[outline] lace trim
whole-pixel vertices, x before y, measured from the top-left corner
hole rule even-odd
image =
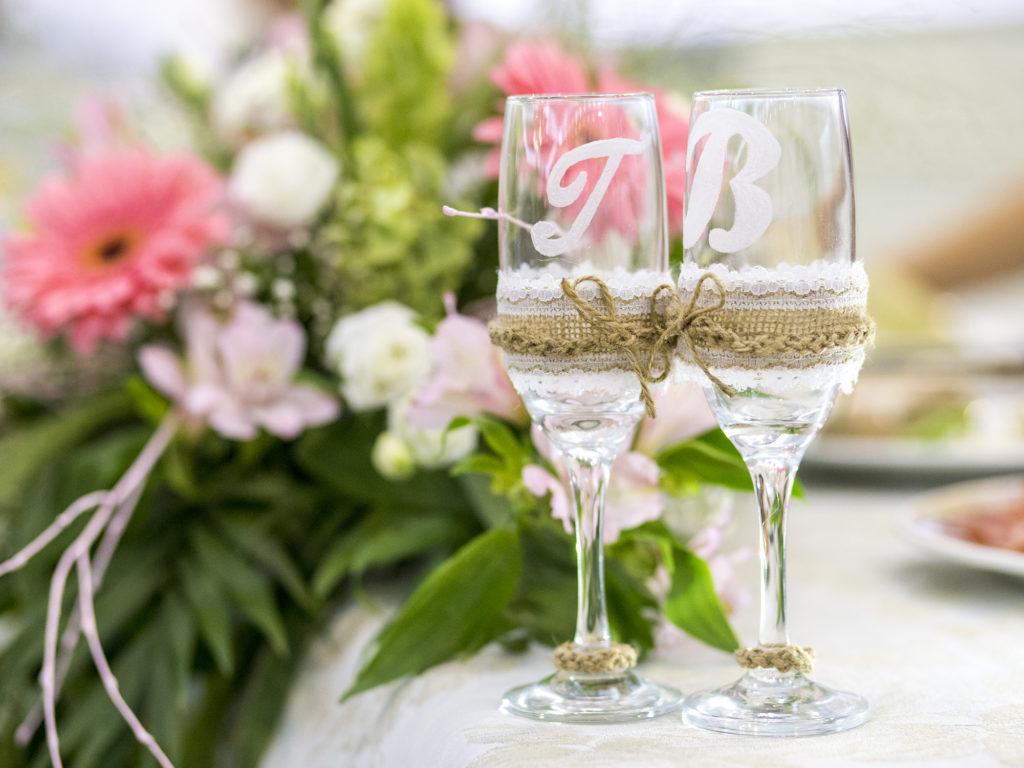
[[[572,310],[561,289],[561,279],[566,278],[572,280],[587,275],[593,275],[603,280],[617,301],[617,305],[647,300],[660,285],[674,283],[671,273],[651,270],[643,270],[632,272],[621,269],[610,270],[597,268],[588,262],[568,270],[563,266],[555,264],[542,268],[524,266],[512,271],[502,270],[498,273],[497,299],[500,313],[503,306],[513,307],[524,301],[545,303],[563,302]],[[590,283],[583,283],[576,288],[581,297],[591,301],[600,295],[597,286]]]
[[[746,368],[709,366],[711,372],[730,387],[738,391],[749,389],[772,395],[784,396],[799,388],[819,389],[838,384],[842,392],[850,394],[856,384],[864,359],[864,352],[860,350],[843,363],[834,364],[830,363],[799,368],[783,367]],[[703,384],[709,384],[705,373],[690,361],[678,359],[673,372],[674,378],[679,381],[691,381]]]
[[[818,261],[808,265],[784,265],[771,270],[758,266],[735,270],[719,263],[703,268],[691,263],[682,264],[678,285],[680,295],[684,301],[690,300],[702,275],[710,271],[718,278],[725,292],[723,311],[790,312],[826,311],[839,312],[866,308],[869,281],[862,264],[832,263]],[[866,356],[862,345],[827,349],[816,355],[786,354],[768,355],[738,354],[727,349],[699,346],[697,352],[709,371],[729,387],[739,390],[754,389],[778,396],[801,386],[822,387],[838,383],[844,392],[851,392]],[[690,350],[680,347],[676,375],[685,380],[706,380],[705,374],[694,362]],[[720,298],[706,293],[698,297],[697,306],[713,306]]]
[[[509,366],[508,373],[515,389],[522,395],[532,393],[540,397],[549,399],[580,398],[590,395],[597,395],[596,400],[605,401],[615,398],[626,400],[639,400],[640,384],[633,370],[613,369],[596,371],[570,367],[565,367],[556,372],[548,372],[547,367],[543,369],[525,370]]]
[[[805,296],[813,292],[825,291],[838,294],[850,291],[866,293],[870,284],[862,263],[836,263],[819,260],[807,265],[795,265],[781,264],[778,268],[770,269],[760,266],[746,267],[736,270],[717,263],[704,268],[689,262],[681,265],[678,286],[680,291],[693,292],[700,277],[707,272],[711,272],[717,276],[728,294],[739,293],[760,296],[781,292]]]

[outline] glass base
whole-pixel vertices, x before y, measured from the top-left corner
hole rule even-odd
[[[532,719],[568,723],[604,723],[625,722],[656,717],[678,711],[683,704],[683,696],[679,691],[650,682],[628,671],[613,676],[601,675],[569,675],[560,671],[537,683],[515,688],[505,694],[500,707],[502,712]]]
[[[749,671],[734,684],[713,690],[694,693],[686,698],[682,716],[686,723],[708,730],[733,734],[764,736],[807,736],[839,732],[859,726],[868,719],[869,706],[866,700],[855,694],[830,689],[812,682],[800,673],[779,673],[774,670],[760,670]]]

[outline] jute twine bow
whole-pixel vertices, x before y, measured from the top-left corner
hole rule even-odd
[[[788,645],[773,647],[751,647],[738,649],[735,653],[736,660],[741,667],[746,669],[767,668],[773,668],[783,673],[794,671],[801,673],[807,673],[811,671],[815,657],[813,648]]]
[[[634,667],[637,662],[637,653],[630,645],[619,643],[612,643],[607,647],[595,649],[584,649],[571,642],[564,642],[555,649],[553,656],[555,666],[558,670],[571,673],[582,673],[587,674],[620,672]]]
[[[644,403],[647,414],[653,419],[656,415],[656,408],[648,385],[665,381],[671,370],[672,360],[681,341],[685,342],[695,362],[708,377],[730,395],[734,392],[711,373],[701,359],[689,334],[690,327],[698,318],[722,308],[725,303],[725,291],[718,277],[708,272],[700,278],[689,304],[684,305],[673,286],[669,284],[660,285],[651,296],[649,321],[641,325],[624,318],[617,311],[614,297],[605,282],[596,276],[583,276],[571,282],[564,277],[561,282],[561,289],[582,318],[600,332],[600,340],[608,347],[613,347],[627,358],[640,383],[641,389],[640,399]],[[583,282],[593,282],[599,290],[605,310],[601,311],[577,293],[577,287]],[[713,282],[718,292],[717,303],[698,309],[699,298],[707,280]],[[663,296],[667,296],[669,302],[663,313],[658,306]]]

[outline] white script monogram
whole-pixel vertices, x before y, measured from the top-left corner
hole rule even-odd
[[[585,188],[588,174],[582,170],[569,186],[561,185],[565,175],[571,167],[583,161],[603,157],[607,160],[597,182],[568,232],[564,234],[554,222],[546,221],[536,222],[531,231],[531,237],[536,251],[546,256],[556,256],[564,254],[576,246],[590,223],[608,188],[610,183],[624,156],[641,154],[645,147],[644,141],[622,138],[614,138],[591,141],[564,153],[555,164],[547,180],[546,191],[549,203],[554,207],[563,208],[577,201]]]
[[[702,113],[691,127],[688,151],[688,164],[693,163],[696,145],[705,135],[709,137],[692,178],[683,228],[684,247],[689,248],[696,244],[709,224],[721,194],[727,145],[732,136],[738,135],[746,142],[747,154],[744,166],[729,182],[735,204],[734,220],[731,229],[713,228],[707,240],[711,248],[722,253],[732,253],[748,247],[757,241],[771,224],[773,213],[772,198],[754,183],[777,166],[781,156],[781,146],[774,136],[760,121],[738,110],[723,108]]]

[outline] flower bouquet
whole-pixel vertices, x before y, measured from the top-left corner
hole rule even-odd
[[[484,324],[497,266],[494,230],[482,221],[443,217],[443,202],[477,209],[492,199],[501,94],[638,90],[606,67],[594,73],[552,41],[499,46],[478,27],[457,28],[435,0],[390,0],[370,10],[340,0],[283,18],[222,77],[206,81],[179,59],[167,62],[164,79],[190,121],[191,149],[168,153],[145,146],[122,111],[98,102],[65,153],[66,173],[45,183],[26,203],[22,223],[3,240],[2,291],[9,315],[45,341],[1,370],[0,475],[2,649],[0,666],[0,765],[72,765],[255,766],[274,727],[301,650],[333,610],[367,584],[393,577],[411,593],[380,634],[346,697],[499,641],[513,651],[533,641],[552,645],[570,636],[575,575],[565,471],[526,416]],[[727,620],[730,555],[718,551],[726,511],[708,487],[750,488],[744,465],[714,425],[699,392],[672,387],[657,393],[659,418],[644,422],[630,450],[618,458],[607,506],[607,579],[614,636],[644,654],[682,631],[725,651],[738,645]],[[671,222],[681,227],[687,121],[658,93]]]

